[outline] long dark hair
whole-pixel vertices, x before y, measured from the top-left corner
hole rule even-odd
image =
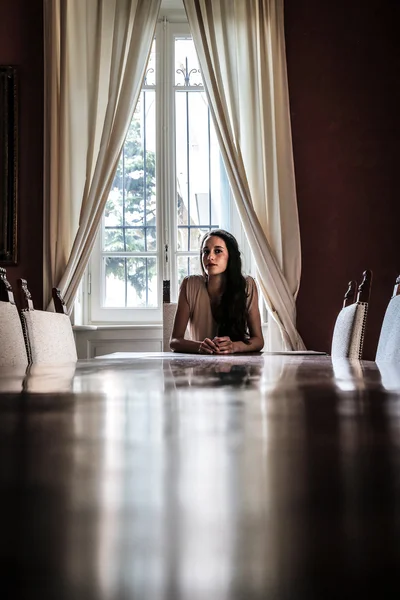
[[[237,241],[233,235],[224,230],[216,229],[206,233],[203,237],[200,247],[200,262],[203,275],[207,280],[207,275],[204,269],[202,258],[204,242],[213,235],[224,240],[228,251],[228,261],[225,273],[225,287],[217,311],[214,315],[218,326],[217,331],[217,336],[229,336],[232,341],[242,341],[247,343],[249,338],[247,320],[248,314],[247,307],[246,280],[242,273],[242,264],[240,252]]]

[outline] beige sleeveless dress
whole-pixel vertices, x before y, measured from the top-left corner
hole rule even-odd
[[[209,298],[204,277],[201,275],[193,275],[186,278],[186,298],[189,306],[190,314],[188,328],[190,339],[197,341],[202,341],[207,337],[212,339],[216,336],[217,330],[217,325],[213,317]],[[253,278],[249,276],[246,279],[247,308],[249,311],[256,300],[255,290],[256,284]]]

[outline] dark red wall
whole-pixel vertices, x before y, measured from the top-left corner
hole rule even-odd
[[[400,255],[398,245],[398,226],[400,222],[399,165],[398,145],[400,141],[399,42],[398,28],[400,13],[398,0],[371,0],[367,2],[340,0],[334,3],[323,3],[319,0],[285,0],[285,28],[294,153],[302,245],[303,269],[298,304],[298,326],[308,348],[329,351],[333,326],[349,279],[360,279],[364,268],[372,268],[374,275],[364,356],[373,359],[383,316],[396,276],[400,271]],[[37,305],[42,302],[43,92],[43,33],[42,0],[0,0],[0,64],[13,64],[19,66],[20,86],[19,237],[19,265],[8,269],[12,284],[19,275],[27,277]]]
[[[43,218],[43,0],[0,0],[0,65],[13,65],[18,68],[19,88],[19,174],[18,183],[19,189],[18,222],[19,226],[18,239],[18,266],[7,266],[8,277],[15,290],[15,281],[18,276],[26,278],[33,296],[35,306],[41,309],[43,300],[42,285],[42,271],[43,255],[42,244],[43,228],[42,224]]]
[[[323,3],[318,0],[285,0],[285,20],[287,59],[298,204],[301,232],[303,266],[300,292],[298,298],[298,327],[308,348],[329,351],[334,322],[349,280],[360,280],[364,269],[371,268],[374,273],[364,352],[365,358],[374,359],[382,318],[400,268],[399,225],[400,221],[399,158],[400,127],[399,60],[400,52],[399,43],[400,3],[396,0],[371,0],[367,2],[352,2],[342,0],[332,3]]]

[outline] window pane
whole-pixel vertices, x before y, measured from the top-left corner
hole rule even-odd
[[[193,41],[191,38],[187,37],[175,38],[175,86],[202,86],[202,80],[198,60]]]
[[[205,225],[209,226],[212,222],[211,204],[211,200],[210,196],[208,192],[199,192],[195,194],[195,200],[194,211],[192,208],[192,214],[196,214],[195,222],[200,225]]]
[[[147,251],[156,251],[157,246],[156,233],[156,228],[154,227],[147,227],[146,231]]]
[[[118,176],[117,174],[114,180],[112,191],[111,189],[106,205],[104,215],[104,224],[106,227],[111,226],[117,226],[122,225],[123,221],[123,198],[122,187],[120,187],[120,182],[116,180]]]
[[[127,306],[132,307],[156,307],[158,295],[157,276],[157,263],[156,258],[131,258],[126,259],[127,265],[127,276],[128,280],[127,299]]]
[[[205,233],[210,230],[209,226],[202,228],[193,227],[191,228],[180,227],[178,230],[178,251],[198,251],[200,248],[200,242]],[[190,248],[189,245],[189,238],[190,240]]]
[[[120,257],[105,257],[104,262],[105,284],[105,293],[104,306],[118,308],[124,307],[131,308],[156,307],[158,295],[157,284],[157,263],[156,258],[136,257],[132,258]]]
[[[118,308],[125,307],[125,259],[120,257],[108,257],[104,259],[105,283],[105,288],[104,307],[114,307]]]
[[[144,225],[144,220],[143,205],[142,198],[134,195],[128,192],[126,196],[124,215],[124,224],[127,226],[137,226]]]
[[[156,198],[155,195],[153,199],[149,199],[147,204],[146,223],[147,226],[152,226],[155,230],[156,224]]]
[[[200,261],[199,256],[178,256],[177,263],[178,261],[178,284],[180,285],[184,277],[188,275],[197,274],[201,274]]]
[[[103,244],[105,251],[112,252],[123,252],[125,249],[124,245],[124,241],[123,228],[119,228],[111,229],[109,228],[104,231],[104,239]]]
[[[143,252],[145,249],[145,232],[144,228],[134,228],[130,229],[126,229],[125,234],[126,245],[125,250],[128,252]]]
[[[200,242],[204,234],[208,231],[209,231],[209,228],[202,229],[196,228],[191,228],[190,233],[190,249],[191,251],[200,250]]]
[[[184,251],[189,250],[189,245],[188,247],[189,242],[188,229],[187,227],[179,227],[178,230],[177,247],[178,251]]]

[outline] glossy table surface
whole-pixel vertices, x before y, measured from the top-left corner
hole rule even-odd
[[[333,361],[329,357],[308,355],[246,355],[223,357],[152,353],[96,359],[58,367],[32,367],[27,375],[17,369],[0,369],[0,597],[11,598],[190,600],[352,598],[374,595],[378,598],[400,598],[400,365],[377,365],[371,362]]]

